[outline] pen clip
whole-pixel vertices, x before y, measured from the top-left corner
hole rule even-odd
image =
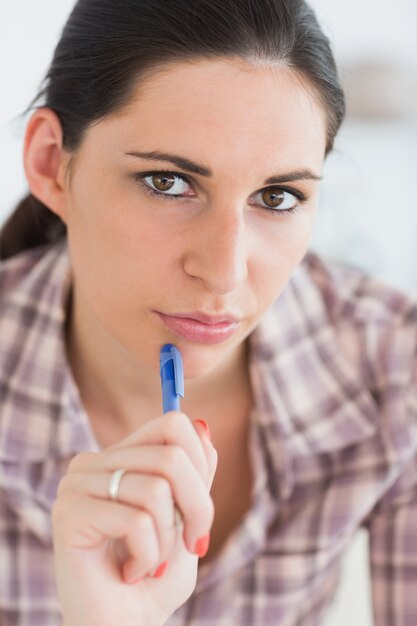
[[[171,344],[166,344],[160,354],[160,370],[162,371],[163,367],[167,362],[172,361],[174,373],[174,377],[175,393],[179,396],[184,397],[184,381],[183,366],[181,354],[179,350],[175,346]]]

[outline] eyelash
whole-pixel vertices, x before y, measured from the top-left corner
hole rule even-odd
[[[144,178],[161,175],[169,175],[180,179],[187,183],[192,188],[192,182],[185,176],[176,172],[165,170],[159,170],[157,171],[143,172],[134,174],[134,178],[141,186],[146,194],[152,197],[155,197],[170,201],[174,201],[188,196],[179,195],[165,194],[152,189],[144,182]],[[301,204],[302,204],[308,201],[308,197],[300,191],[291,188],[279,186],[272,186],[256,192],[266,191],[269,189],[287,192],[297,198]],[[276,209],[265,206],[261,207],[275,215],[278,214],[287,213],[285,214],[296,213],[300,208],[299,204],[298,206],[287,209]]]

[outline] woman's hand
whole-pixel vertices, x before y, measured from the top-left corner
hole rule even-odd
[[[202,423],[198,421],[193,423],[182,413],[173,411],[147,423],[128,437],[98,453],[80,453],[70,462],[67,473],[61,481],[52,511],[55,571],[64,626],[120,626],[162,626],[173,612],[189,598],[195,588],[198,558],[196,552],[210,531],[214,516],[214,507],[209,493],[217,466],[217,454]],[[114,469],[126,469],[121,481],[117,501],[111,501],[108,492],[110,479]],[[174,528],[174,504],[180,510],[183,520],[183,528]],[[154,576],[166,561],[168,565],[163,576]]]

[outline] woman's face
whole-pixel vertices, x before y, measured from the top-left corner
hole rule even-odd
[[[275,300],[306,251],[312,229],[325,151],[326,125],[325,111],[290,70],[255,67],[240,60],[217,60],[170,64],[138,88],[129,107],[91,127],[75,157],[71,180],[65,190],[65,213],[77,298],[93,337],[98,324],[139,366],[158,370],[160,345],[171,341],[182,350],[187,378],[203,376],[232,355],[259,321],[266,308]],[[195,312],[235,316],[239,321],[230,336],[213,327],[205,334],[165,316]],[[164,153],[175,156],[150,158],[149,153]],[[178,159],[193,163],[193,171]],[[267,181],[272,177],[282,177],[282,182]]]

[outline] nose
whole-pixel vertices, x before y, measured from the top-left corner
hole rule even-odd
[[[195,220],[191,231],[187,233],[187,251],[184,257],[183,267],[187,274],[204,282],[207,289],[219,295],[225,295],[234,291],[245,281],[248,275],[248,234],[242,209],[231,209],[227,206],[225,209],[213,210],[208,209]]]

